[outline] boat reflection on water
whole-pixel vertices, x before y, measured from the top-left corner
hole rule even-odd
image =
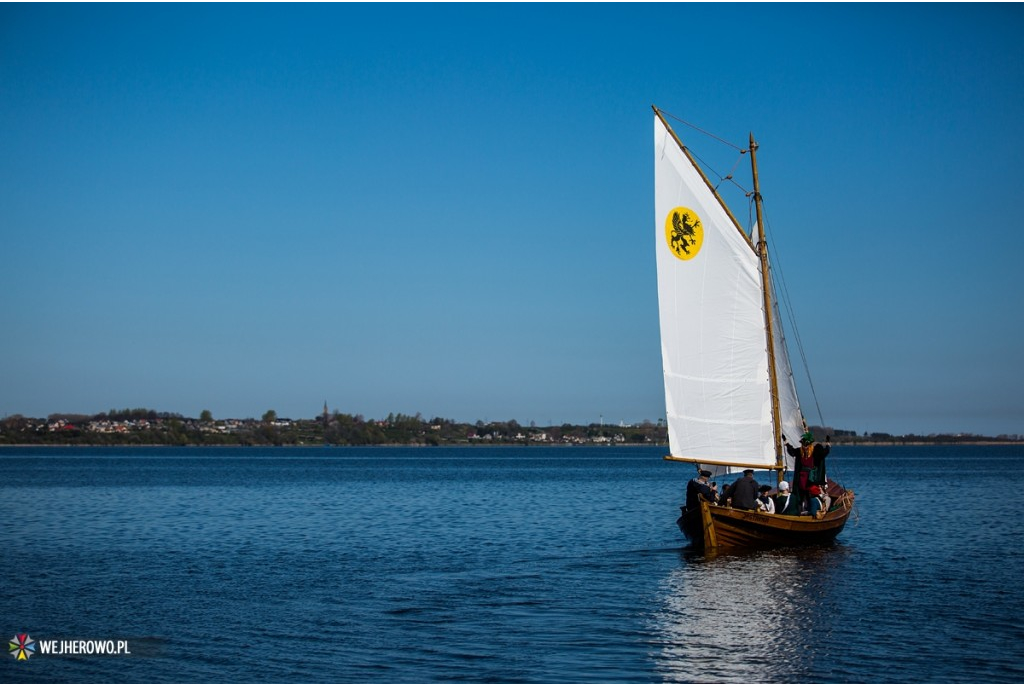
[[[841,575],[849,556],[841,546],[823,548],[789,549],[716,556],[705,556],[684,550],[680,565],[660,583],[658,609],[652,618],[653,633],[660,636],[654,658],[656,671],[665,682],[774,682],[821,680],[823,670],[833,671],[834,664],[827,664],[827,649],[821,649],[823,640],[833,644],[836,638],[829,617],[834,615],[836,598],[830,590]]]

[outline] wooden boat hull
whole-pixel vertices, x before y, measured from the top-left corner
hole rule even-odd
[[[707,550],[738,548],[762,549],[779,547],[824,545],[832,542],[843,529],[851,513],[854,501],[854,492],[845,490],[834,507],[821,519],[813,519],[808,516],[789,516],[768,514],[714,505],[702,500],[700,508],[684,512],[677,522],[682,531],[690,540],[693,546]]]

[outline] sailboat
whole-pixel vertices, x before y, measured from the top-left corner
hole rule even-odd
[[[772,282],[757,169],[757,145],[751,133],[749,146],[756,225],[749,233],[742,227],[689,149],[683,144],[660,109],[654,106],[655,229],[662,352],[670,454],[664,459],[694,464],[698,470],[721,476],[750,469],[772,471],[778,484],[795,465],[784,446],[809,431],[798,398]],[[701,500],[697,506],[684,510],[677,523],[694,547],[708,550],[818,545],[832,542],[849,520],[855,494],[834,482],[826,483],[831,505],[823,516],[766,514]]]

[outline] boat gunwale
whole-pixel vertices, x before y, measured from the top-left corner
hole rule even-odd
[[[796,516],[777,514],[770,514],[718,505],[702,500],[700,510],[683,511],[679,524],[690,539],[693,544],[707,550],[734,549],[747,547],[756,548],[776,548],[831,544],[843,529],[852,512],[855,499],[854,491],[844,491],[837,506],[820,519],[804,515]],[[730,543],[725,541],[731,539],[742,539],[742,543]]]

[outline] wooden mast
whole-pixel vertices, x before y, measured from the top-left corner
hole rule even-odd
[[[777,477],[778,482],[782,480],[785,469],[785,461],[782,451],[782,440],[781,417],[776,366],[771,287],[766,242],[763,219],[762,200],[759,188],[759,180],[756,159],[757,144],[751,132],[749,140],[758,235],[756,247],[760,262],[769,369],[770,390]]]

